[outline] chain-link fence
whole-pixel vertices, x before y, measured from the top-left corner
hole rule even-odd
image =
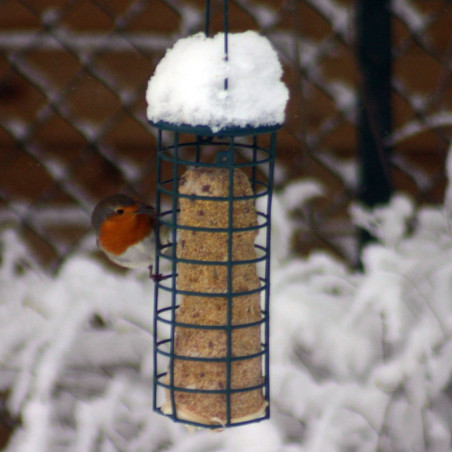
[[[92,204],[107,194],[124,190],[152,202],[155,182],[155,130],[147,125],[145,98],[146,83],[166,49],[180,37],[204,30],[204,2],[197,0],[0,0],[0,227],[14,226],[35,251],[38,261],[50,269],[55,269],[67,255],[94,243],[88,222]],[[347,216],[349,203],[356,198],[359,185],[359,169],[356,158],[357,138],[357,87],[362,82],[355,55],[355,5],[347,0],[237,0],[229,2],[231,32],[255,29],[269,38],[278,52],[285,71],[285,80],[291,93],[286,122],[279,135],[277,185],[299,178],[314,177],[324,185],[326,196],[304,206],[294,213],[299,219],[299,234],[294,239],[294,246],[300,253],[323,246],[352,262],[356,259],[356,234]],[[420,202],[436,202],[441,200],[445,182],[443,167],[452,125],[452,1],[392,0],[391,9],[393,72],[392,79],[393,132],[385,142],[394,149],[390,161],[394,189],[407,191]],[[222,29],[222,1],[212,3],[212,34]]]

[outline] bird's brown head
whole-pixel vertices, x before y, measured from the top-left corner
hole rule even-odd
[[[109,252],[117,255],[121,254],[130,246],[140,241],[152,232],[155,226],[156,217],[154,208],[123,194],[115,194],[101,200],[95,207],[91,217],[91,221],[98,237],[98,241],[102,248]]]

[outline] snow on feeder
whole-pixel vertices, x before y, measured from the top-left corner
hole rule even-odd
[[[156,254],[155,271],[162,274],[155,287],[154,409],[176,421],[200,427],[219,429],[269,418],[269,307],[270,285],[270,227],[276,133],[283,122],[288,92],[281,80],[282,70],[275,52],[267,40],[254,32],[228,34],[226,19],[224,32],[209,38],[207,12],[205,32],[179,40],[163,57],[149,83],[147,93],[148,119],[158,130],[156,209],[160,213],[156,234],[159,241],[161,225],[170,230],[170,241],[162,245]]]

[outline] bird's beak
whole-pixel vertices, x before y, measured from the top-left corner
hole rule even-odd
[[[155,216],[155,209],[152,207],[142,203],[138,203],[138,209],[134,212],[137,214],[145,214],[151,216]]]

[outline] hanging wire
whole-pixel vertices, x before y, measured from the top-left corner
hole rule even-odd
[[[228,54],[229,50],[228,33],[229,35],[228,26],[229,13],[228,10],[228,0],[224,0],[224,61],[229,61],[229,56]],[[205,24],[205,33],[206,37],[210,37],[210,27],[211,7],[210,0],[206,0]],[[226,77],[224,81],[224,89],[227,90],[228,88],[228,78]]]
[[[226,62],[227,62],[229,58],[228,55],[228,32],[229,34],[228,27],[228,0],[224,0],[224,53],[225,57],[224,58]],[[228,78],[226,77],[224,81],[224,89],[227,90],[228,88]]]

